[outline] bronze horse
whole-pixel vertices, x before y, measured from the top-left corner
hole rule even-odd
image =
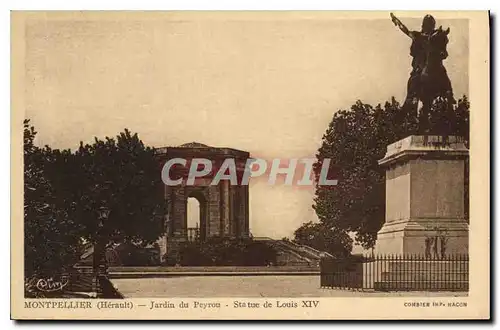
[[[417,92],[418,99],[422,102],[422,118],[424,127],[428,126],[429,112],[434,100],[441,97],[453,102],[453,93],[451,83],[446,70],[443,64],[443,60],[447,58],[448,54],[446,48],[448,41],[449,28],[444,30],[440,27],[429,36],[428,45],[426,51],[426,57],[425,64],[421,73],[419,88]]]

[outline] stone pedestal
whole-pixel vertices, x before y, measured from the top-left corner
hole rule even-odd
[[[468,156],[468,151],[461,139],[453,136],[447,138],[447,144],[442,144],[442,137],[436,136],[410,136],[388,146],[386,156],[378,163],[386,168],[386,220],[378,235],[375,250],[376,254],[410,254],[425,255],[431,257],[441,257],[445,255],[468,253],[468,224],[464,214],[464,187],[465,161]]]
[[[167,245],[167,237],[166,235],[162,235],[157,241],[159,247],[160,261],[162,263],[166,261]]]

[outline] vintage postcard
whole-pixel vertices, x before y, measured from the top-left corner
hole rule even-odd
[[[12,147],[11,152],[12,231],[11,314],[12,319],[129,319],[159,320],[238,319],[488,319],[490,315],[490,195],[489,12],[442,11],[344,12],[323,11],[227,12],[98,12],[15,12],[11,14]]]

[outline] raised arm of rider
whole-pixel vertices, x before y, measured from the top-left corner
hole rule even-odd
[[[391,13],[391,18],[394,24],[399,27],[400,30],[408,36],[413,39],[415,37],[415,33],[414,31],[410,31],[395,15]]]

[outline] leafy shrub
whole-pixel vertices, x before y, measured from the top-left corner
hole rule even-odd
[[[275,249],[266,243],[247,238],[234,239],[214,237],[204,241],[187,242],[181,245],[177,258],[171,258],[177,260],[167,260],[167,264],[179,264],[183,266],[265,266],[276,263],[277,253]]]

